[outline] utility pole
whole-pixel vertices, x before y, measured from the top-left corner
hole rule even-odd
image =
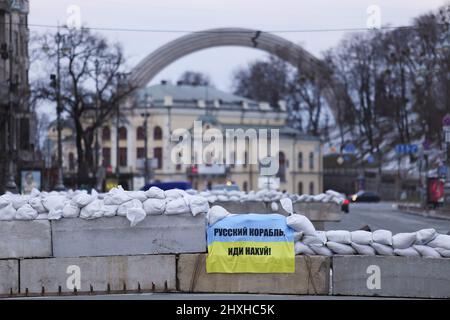
[[[63,109],[61,99],[61,62],[60,64],[61,56],[61,42],[65,40],[62,34],[61,36],[59,25],[58,26],[56,37],[57,53],[57,72],[56,79],[51,79],[56,81],[56,89],[57,111],[57,138],[58,158],[57,163],[58,177],[57,184],[55,187],[55,191],[63,191],[66,189],[64,185],[63,176],[63,170],[62,147],[62,113]]]
[[[145,185],[146,184],[150,181],[150,179],[148,152],[148,119],[150,115],[148,110],[149,108],[152,104],[152,97],[150,96],[146,93],[145,96],[145,111],[143,115],[144,119],[144,152],[145,156],[144,167]]]
[[[9,152],[8,177],[5,185],[5,189],[13,193],[18,193],[18,189],[15,182],[14,171],[15,145],[14,141],[15,137],[14,130],[15,132],[15,115],[13,101],[13,93],[15,88],[14,75],[14,65],[13,36],[12,13],[9,20],[9,35],[10,39],[9,48],[9,92],[8,96],[9,102],[8,107],[9,109],[7,113],[8,120],[7,121],[7,125]]]
[[[98,122],[98,118],[100,103],[98,79],[99,75],[99,62],[97,58],[95,61],[95,84],[96,88],[95,101],[95,128],[96,128],[94,133],[95,135],[95,142],[94,149],[95,147],[94,158],[94,171],[96,186],[97,190],[100,190],[100,185],[99,160],[100,156],[98,155],[100,154],[99,149],[99,142],[98,129],[99,127],[97,123]]]

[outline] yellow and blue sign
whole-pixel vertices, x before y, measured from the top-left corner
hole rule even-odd
[[[278,214],[241,214],[239,215],[233,215],[223,219],[210,226],[207,231],[208,249],[208,253],[206,261],[206,271],[209,273],[295,273],[294,231],[287,226],[285,217]]]

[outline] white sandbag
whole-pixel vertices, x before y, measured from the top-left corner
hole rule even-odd
[[[148,198],[143,204],[143,208],[147,215],[161,215],[164,213],[165,209],[166,203],[164,199],[154,198]]]
[[[352,242],[351,244],[352,248],[356,251],[358,255],[372,256],[376,255],[376,252],[374,248],[373,248],[369,245],[360,244]]]
[[[319,194],[312,197],[312,198],[314,202],[321,202],[328,196],[324,194]]]
[[[62,210],[64,206],[66,201],[65,197],[58,195],[54,195],[49,194],[49,195],[45,197],[42,201],[43,206],[44,206],[50,214],[50,211],[61,210]],[[57,215],[54,211],[52,215]]]
[[[137,225],[137,224],[145,219],[146,215],[146,213],[142,207],[141,208],[137,207],[127,208],[127,212],[126,216],[127,218],[130,222],[130,226],[133,227]]]
[[[349,231],[343,230],[330,230],[332,231],[327,231],[326,234],[328,241],[344,244],[351,244],[352,240],[351,239],[351,234]]]
[[[0,209],[0,220],[4,221],[13,220],[14,220],[16,213],[17,210],[13,207],[12,203],[8,203],[10,204],[1,208]]]
[[[327,247],[322,245],[323,246],[311,245],[309,247],[316,255],[325,256],[332,256],[334,255],[332,251]]]
[[[298,232],[303,232],[305,236],[306,235],[314,235],[316,231],[315,228],[311,222],[308,218],[302,215],[297,214],[293,214],[287,217],[286,216],[286,221],[287,225],[293,229]]]
[[[282,209],[291,215],[295,214],[294,213],[292,200],[289,198],[282,198],[284,199],[280,199],[280,202]]]
[[[143,191],[127,191],[127,195],[133,199],[136,199],[142,202],[144,202],[148,198],[145,192]]]
[[[325,193],[325,194],[333,196],[333,197],[342,198],[342,195],[339,193],[333,190],[327,190]]]
[[[34,209],[27,203],[21,207],[16,211],[15,218],[17,220],[33,220],[37,218],[38,214],[36,210]]]
[[[217,198],[217,200],[221,202],[225,202],[229,201],[229,200],[228,196],[224,195],[218,195]]]
[[[271,208],[272,212],[278,212],[279,208],[277,203],[276,202],[272,202],[271,204]]]
[[[351,234],[351,239],[352,243],[355,243],[361,245],[368,245],[372,244],[373,241],[372,236],[372,232],[362,230],[358,230],[356,231],[352,231]]]
[[[38,214],[45,213],[47,212],[47,209],[43,206],[42,199],[39,197],[32,197],[34,198],[30,198],[28,202],[32,208],[38,212]]]
[[[303,232],[294,232],[294,242],[297,242],[302,240],[303,236]]]
[[[392,256],[396,254],[394,254],[394,250],[391,246],[375,242],[371,245],[375,250],[378,255],[388,256]]]
[[[446,258],[450,258],[450,250],[441,248],[435,248],[435,249],[442,257]]]
[[[198,195],[199,195],[199,192],[197,190],[193,189],[187,189],[186,192],[188,195],[193,195],[191,196]]]
[[[393,241],[392,247],[395,249],[406,249],[412,246],[416,240],[416,234],[414,233],[398,233],[392,237],[392,243]]]
[[[415,257],[420,257],[420,253],[412,247],[407,247],[409,248],[399,249],[394,249],[394,252],[396,255],[408,257],[412,257],[417,256]]]
[[[102,216],[105,217],[112,217],[117,215],[117,212],[119,205],[107,205],[103,203],[103,206],[101,206],[100,211]]]
[[[36,220],[48,220],[48,213],[40,213],[42,214],[38,214],[38,217],[37,215]]]
[[[10,197],[13,207],[17,210],[23,206],[27,204],[30,197],[28,196],[26,196],[18,195],[15,194]]]
[[[352,248],[352,246],[345,244],[332,241],[328,241],[326,244],[327,247],[336,254],[341,255],[353,255],[357,252]]]
[[[305,235],[303,238],[302,242],[310,246],[313,245],[320,246],[324,246],[328,240],[327,241],[326,232],[324,231],[315,231],[317,232],[313,235]]]
[[[90,203],[96,199],[96,197],[88,194],[86,193],[82,193],[75,196],[71,199],[72,204],[76,205],[78,208],[82,208],[86,206]]]
[[[152,187],[146,191],[145,192],[145,193],[148,198],[157,199],[165,199],[165,194],[163,190],[157,187],[154,186]]]
[[[388,230],[377,230],[372,233],[373,242],[389,246],[392,246],[392,232]]]
[[[450,235],[446,235],[438,234],[434,239],[427,244],[429,246],[433,248],[440,248],[448,250],[450,250]]]
[[[236,202],[240,202],[240,197],[236,196],[230,196],[229,199],[229,201]]]
[[[143,203],[136,199],[132,199],[120,205],[119,206],[117,210],[117,215],[120,216],[124,216],[124,218],[127,214],[128,209],[135,208],[143,208]]]
[[[430,247],[426,245],[414,245],[413,248],[418,252],[419,252],[422,257],[429,258],[440,258],[441,256],[436,249]]]
[[[164,191],[165,197],[167,198],[176,199],[181,198],[187,195],[187,194],[184,190],[178,189],[170,189],[172,190],[168,190]]]
[[[191,212],[193,216],[195,216],[199,214],[207,214],[209,210],[209,204],[206,198],[198,196],[189,196],[184,199],[188,201]]]
[[[133,199],[124,191],[124,189],[120,186],[117,187],[112,189],[105,195],[104,200],[104,204],[109,205],[121,205]]]
[[[1,196],[0,197],[0,209],[8,206],[13,204],[12,203],[11,196],[9,194],[5,194]]]
[[[182,198],[166,198],[166,205],[164,214],[169,215],[187,214],[191,212],[189,205],[185,199],[186,198],[180,197]]]
[[[294,246],[296,256],[297,255],[315,255],[314,251],[310,249],[307,245],[301,242],[296,242]]]
[[[221,220],[225,218],[231,214],[227,211],[227,210],[220,206],[213,206],[208,212],[207,216],[208,224],[211,225],[212,225]]]
[[[212,196],[208,196],[207,199],[209,203],[213,203],[217,201],[218,200],[216,196],[214,195],[210,195]]]
[[[103,200],[96,199],[80,210],[80,218],[88,220],[94,219],[102,217],[102,213],[101,209],[104,204]]]
[[[428,229],[423,229],[416,232],[416,239],[415,244],[420,245],[424,245],[435,239],[437,235],[436,230],[432,228]]]
[[[77,204],[70,201],[70,202],[66,204],[62,210],[62,216],[65,218],[74,218],[79,217],[81,209],[80,208]]]
[[[54,209],[50,210],[47,216],[47,219],[50,220],[60,220],[62,217],[62,209]]]
[[[34,187],[30,193],[30,198],[34,198],[39,196],[41,192],[36,188],[35,189]]]

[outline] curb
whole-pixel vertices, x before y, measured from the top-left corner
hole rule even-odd
[[[436,219],[445,220],[450,220],[450,213],[449,215],[443,214],[437,214],[435,210],[428,211],[422,210],[424,209],[419,209],[420,211],[411,210],[411,208],[406,206],[398,205],[396,209],[400,212],[409,214],[419,216]]]

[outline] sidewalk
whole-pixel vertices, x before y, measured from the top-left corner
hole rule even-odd
[[[433,209],[426,209],[422,208],[419,204],[411,203],[402,203],[400,204],[394,204],[400,212],[426,217],[433,218],[437,219],[450,220],[450,211],[449,209],[445,209],[439,208],[435,210]]]

